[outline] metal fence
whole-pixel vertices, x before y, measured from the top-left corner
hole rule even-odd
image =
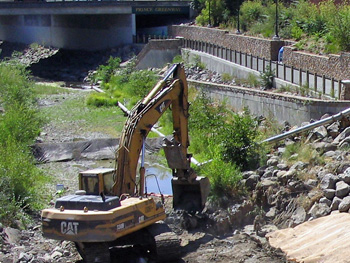
[[[287,82],[298,85],[306,92],[313,92],[320,95],[324,95],[339,99],[340,99],[341,87],[341,80],[337,80],[326,76],[296,68],[288,65],[249,54],[226,48],[207,42],[185,39],[184,38],[183,47],[195,50],[204,52],[251,69],[261,72],[265,72],[269,68],[274,72],[276,77]]]
[[[137,34],[133,36],[133,43],[143,44],[147,44],[150,40],[156,39],[154,40],[161,39],[170,39],[172,38],[166,35],[149,35],[141,34]]]

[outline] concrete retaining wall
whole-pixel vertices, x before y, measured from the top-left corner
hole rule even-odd
[[[182,49],[182,56],[187,58],[191,62],[195,61],[195,59],[199,57],[201,62],[205,64],[206,68],[210,70],[221,74],[223,73],[227,73],[238,79],[247,79],[250,74],[254,75],[259,78],[261,73],[259,71],[253,70],[243,66],[234,63],[203,52],[193,50],[189,49]],[[275,78],[274,81],[274,87],[278,89],[284,86],[291,86],[289,87],[299,88],[299,85],[294,84]]]
[[[152,67],[162,68],[165,65],[172,62],[174,57],[181,54],[181,40],[177,39],[168,39],[164,40],[150,40],[148,44],[144,47],[137,57],[138,62],[137,63],[137,69],[146,69]]]
[[[201,87],[208,91],[211,97],[220,101],[225,100],[234,110],[241,110],[246,107],[250,108],[251,113],[255,115],[275,118],[280,123],[287,121],[293,125],[299,125],[303,122],[309,121],[312,119],[320,119],[325,113],[334,114],[350,107],[349,101],[339,101],[321,100],[294,96],[282,95],[270,92],[240,87],[215,84],[211,85],[205,82],[189,81],[197,87]],[[237,78],[247,78],[250,73],[258,77],[261,75],[258,71],[252,70],[236,64],[202,52],[187,49],[183,49],[182,52],[190,61],[197,57],[205,64],[207,69],[220,73],[228,73]],[[293,85],[284,81],[275,78],[275,87],[279,88],[286,85],[298,87],[297,85]]]
[[[337,113],[349,107],[349,103],[344,101],[328,101],[292,96],[275,94],[275,93],[245,88],[215,84],[209,84],[204,82],[192,81],[188,82],[200,89],[201,88],[208,92],[213,99],[220,101],[224,101],[235,110],[239,111],[247,107],[253,115],[260,116],[271,117],[275,119],[280,123],[287,121],[292,125],[300,125],[304,122],[310,121],[311,119],[318,120],[326,113],[333,114]]]

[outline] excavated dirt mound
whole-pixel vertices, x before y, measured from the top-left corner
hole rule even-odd
[[[287,254],[287,259],[296,262],[311,263],[315,262],[332,263],[344,263],[349,262],[349,257],[347,253],[350,248],[349,240],[350,232],[350,214],[346,213],[335,213],[330,215],[316,219],[312,221],[306,222],[293,228],[288,228],[267,234],[270,243],[274,248],[279,248]]]

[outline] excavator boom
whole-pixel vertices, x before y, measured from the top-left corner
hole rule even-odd
[[[142,169],[140,171],[140,183],[138,188],[136,179],[138,160],[146,138],[151,129],[167,109],[171,106],[173,125],[173,140],[165,142],[164,148],[169,167],[173,170],[173,178],[172,182],[175,208],[185,208],[179,207],[179,203],[188,203],[189,200],[196,200],[196,205],[192,204],[192,207],[188,210],[200,210],[204,205],[209,192],[209,182],[207,178],[197,176],[191,168],[191,155],[186,152],[189,145],[188,128],[189,107],[188,96],[188,87],[185,74],[184,69],[180,64],[174,64],[168,71],[163,79],[159,81],[149,94],[134,107],[131,112],[124,128],[117,154],[117,160],[116,181],[113,188],[114,194],[119,196],[126,193],[130,195],[143,195],[144,179]],[[190,193],[190,197],[187,201],[182,196]]]

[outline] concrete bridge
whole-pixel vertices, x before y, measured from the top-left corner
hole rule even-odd
[[[133,43],[134,39],[138,34],[167,35],[167,25],[185,21],[189,19],[192,15],[189,1],[54,1],[6,2],[0,1],[0,40],[29,44],[34,43],[60,48],[92,50],[96,50],[109,48]]]

